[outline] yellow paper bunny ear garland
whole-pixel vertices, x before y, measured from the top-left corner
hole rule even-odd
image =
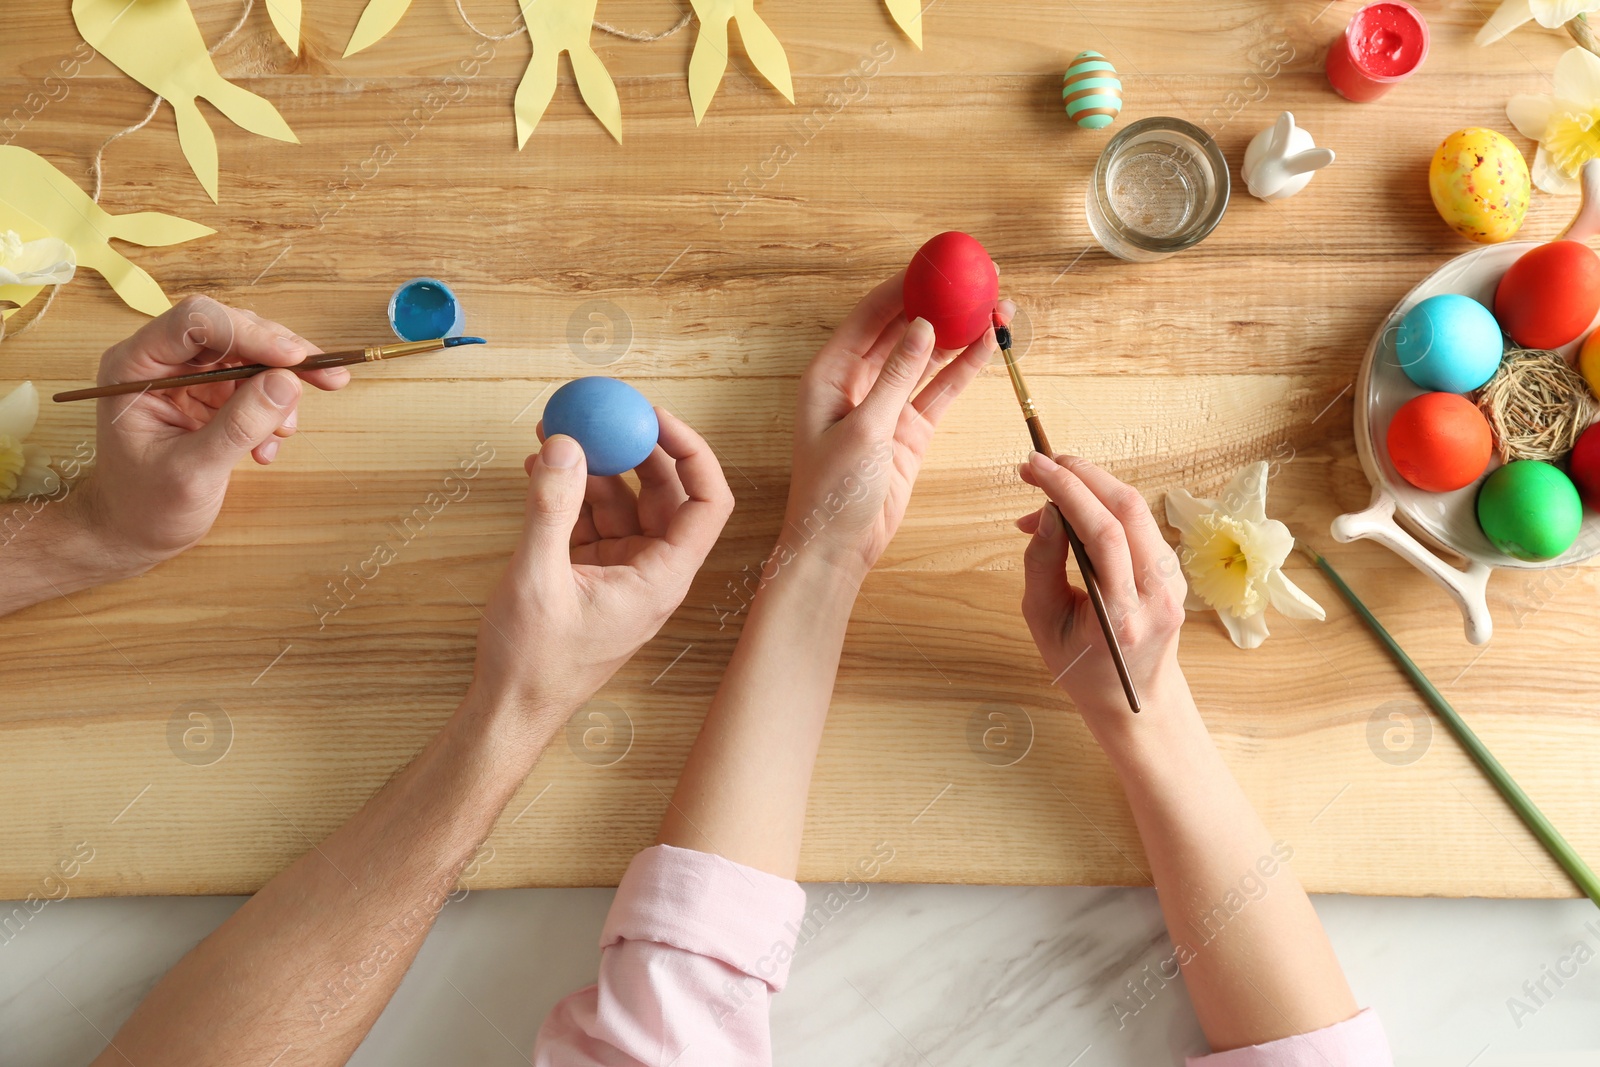
[[[658,40],[675,32],[687,23],[688,15],[664,34],[630,34],[594,20],[598,0],[518,0],[525,28],[533,42],[533,55],[516,94],[515,112],[518,147],[523,147],[553,98],[558,78],[559,56],[568,54],[584,102],[616,140],[621,141],[621,106],[613,80],[589,42],[593,27],[632,40]],[[791,73],[783,46],[754,9],[753,0],[690,0],[701,27],[689,68],[690,93],[697,124],[701,122],[726,70],[728,59],[728,25],[734,22],[753,64],[790,102],[794,101]],[[371,46],[391,31],[409,8],[411,0],[368,0],[344,55],[348,56]],[[920,17],[917,0],[891,0],[896,5]]]
[[[0,145],[0,231],[13,230],[26,242],[55,236],[73,248],[78,265],[98,271],[129,306],[148,315],[158,315],[171,305],[159,285],[144,271],[110,247],[109,240],[113,238],[144,246],[162,246],[184,242],[214,233],[213,229],[181,218],[155,212],[138,212],[115,216],[100,207],[68,177],[35,153],[18,146]],[[24,306],[37,296],[43,286],[0,286],[0,298]]]
[[[274,27],[292,53],[299,56],[302,16],[302,0],[265,0],[270,19]]]
[[[346,58],[375,44],[393,30],[410,6],[411,0],[369,0],[348,43],[344,54]]]
[[[519,150],[525,144],[550,102],[556,89],[559,55],[567,52],[584,102],[617,141],[622,141],[620,99],[609,73],[589,42],[598,0],[519,0],[523,18],[533,45],[533,54],[515,95],[515,117]]]
[[[785,52],[775,35],[755,11],[753,0],[690,0],[701,25],[689,66],[689,87],[696,123],[700,123],[724,75],[728,60],[728,29],[730,21],[737,24],[745,49],[756,68],[792,104],[794,100],[790,70]]]
[[[885,0],[888,10],[896,23],[919,50],[923,47],[922,39],[921,20],[922,13],[921,0]]]
[[[298,140],[271,102],[224,79],[215,68],[187,0],[73,0],[72,12],[82,37],[131,77],[172,104],[177,118],[180,147],[212,201],[217,201],[218,163],[215,137],[197,105],[197,98],[206,99],[236,124],[258,135],[298,144]]]

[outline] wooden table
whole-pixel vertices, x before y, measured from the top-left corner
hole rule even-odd
[[[625,142],[617,146],[580,103],[569,75],[524,151],[515,150],[510,99],[529,52],[525,37],[499,43],[460,99],[435,109],[439,84],[479,42],[443,0],[418,0],[390,40],[341,60],[359,2],[310,5],[302,56],[290,58],[258,8],[217,60],[222,72],[275,101],[301,138],[299,148],[252,137],[214,116],[222,160],[221,205],[211,205],[179,156],[170,109],[107,152],[104,202],[114,210],[162,209],[214,225],[219,235],[184,247],[128,250],[175,295],[202,291],[285,322],[331,349],[382,340],[388,292],[411,275],[447,278],[493,347],[364,370],[342,395],[308,397],[299,434],[270,471],[240,468],[218,524],[203,545],[144,577],[37,607],[0,622],[5,694],[0,701],[0,898],[56,895],[51,870],[85,848],[71,895],[250,892],[359,807],[438,727],[467,685],[479,608],[519,531],[525,456],[544,396],[557,382],[592,372],[625,377],[702,429],[719,453],[739,500],[735,516],[683,608],[550,749],[495,831],[475,886],[611,884],[651,834],[738,631],[739,583],[774,538],[783,502],[796,376],[848,307],[938,230],[963,228],[986,242],[1023,314],[1024,363],[1058,446],[1097,458],[1158,501],[1170,486],[1212,492],[1249,460],[1272,461],[1271,511],[1330,557],[1579,849],[1600,858],[1593,808],[1596,570],[1586,567],[1492,581],[1498,636],[1483,650],[1465,644],[1457,612],[1430,582],[1375,545],[1333,546],[1327,524],[1369,495],[1351,443],[1351,382],[1370,333],[1411,284],[1467,246],[1439,221],[1426,195],[1426,161],[1443,135],[1470,124],[1510,131],[1503,105],[1512,93],[1545,91],[1565,38],[1531,28],[1488,50],[1472,44],[1480,12],[1424,1],[1434,37],[1427,69],[1377,105],[1348,105],[1326,87],[1320,61],[1356,3],[1218,1],[1201,14],[1152,3],[936,3],[919,54],[871,0],[761,4],[796,72],[793,108],[753,73],[739,48],[702,128],[694,127],[684,74],[695,28],[650,45],[595,36],[623,97]],[[813,791],[801,876],[837,880],[887,848],[886,881],[1117,884],[1147,882],[1132,821],[1102,755],[1040,666],[1019,615],[1021,538],[1009,523],[1036,503],[1013,469],[1028,447],[1004,373],[990,369],[941,429],[903,528],[857,604]],[[1263,649],[1235,650],[1212,615],[1192,615],[1182,658],[1212,733],[1314,891],[1554,897],[1574,891],[1441,728],[1387,742],[1427,746],[1422,759],[1380,758],[1389,710],[1421,714],[1406,684],[1332,590],[1297,560],[1290,575],[1329,609],[1322,625],[1274,617]],[[1093,246],[1081,203],[1104,134],[1075,130],[1061,113],[1060,73],[1081,48],[1102,50],[1121,69],[1129,119],[1172,113],[1207,127],[1236,167],[1248,139],[1286,107],[1340,158],[1297,199],[1264,205],[1235,183],[1222,227],[1199,250],[1153,266],[1121,265]],[[0,381],[33,378],[45,392],[90,379],[99,351],[140,324],[96,276],[69,285],[36,331],[0,345]],[[81,179],[100,141],[142,115],[150,95],[97,58],[15,138]],[[16,6],[0,44],[0,101],[18,102],[78,44],[66,1]],[[91,409],[48,408],[36,438],[63,456],[93,436]],[[631,30],[669,27],[682,9],[663,0],[607,0],[599,14]],[[429,514],[425,503],[460,460],[493,454],[464,497]],[[1539,194],[1523,235],[1552,237],[1576,204]],[[195,0],[210,40],[237,19],[237,3]],[[515,5],[474,0],[470,13],[490,33],[508,29]],[[398,556],[372,579],[343,584],[384,543]]]

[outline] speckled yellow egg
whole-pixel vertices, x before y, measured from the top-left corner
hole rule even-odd
[[[1458,233],[1475,242],[1489,244],[1504,242],[1519,231],[1529,204],[1531,185],[1527,164],[1514,144],[1498,132],[1482,128],[1469,128],[1452,133],[1441,145],[1431,161],[1429,180],[1432,199],[1442,219]]]

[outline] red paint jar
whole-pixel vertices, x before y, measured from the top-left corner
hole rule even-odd
[[[1377,99],[1417,70],[1426,59],[1429,46],[1428,26],[1422,15],[1410,5],[1399,0],[1381,0],[1358,10],[1339,39],[1332,43],[1325,68],[1329,82],[1339,94],[1352,101],[1367,102]]]

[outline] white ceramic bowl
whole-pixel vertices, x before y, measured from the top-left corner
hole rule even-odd
[[[1507,269],[1538,242],[1518,241],[1481,248],[1452,259],[1401,299],[1372,340],[1361,365],[1355,388],[1355,439],[1359,457],[1374,492],[1368,509],[1339,516],[1332,524],[1332,535],[1342,543],[1365,537],[1385,545],[1441,584],[1462,609],[1467,639],[1481,645],[1493,634],[1485,593],[1488,576],[1496,568],[1535,570],[1563,567],[1600,554],[1600,515],[1586,508],[1580,536],[1566,553],[1548,561],[1528,562],[1499,553],[1485,537],[1476,519],[1476,498],[1483,477],[1467,487],[1450,493],[1430,493],[1411,486],[1394,468],[1385,445],[1389,422],[1400,405],[1423,393],[1402,371],[1393,346],[1401,320],[1419,301],[1445,293],[1465,294],[1492,309],[1495,289]],[[1442,549],[1465,561],[1464,569],[1439,558]],[[1576,341],[1561,351],[1571,359],[1580,344]],[[1501,465],[1495,457],[1488,470]]]

